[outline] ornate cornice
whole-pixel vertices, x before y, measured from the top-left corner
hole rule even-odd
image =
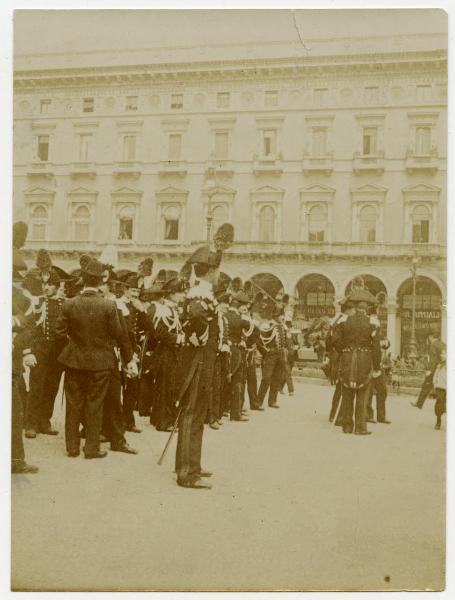
[[[55,87],[59,86],[110,85],[120,84],[139,85],[166,82],[185,82],[199,80],[209,81],[219,79],[254,80],[281,77],[289,77],[328,76],[357,73],[379,75],[385,73],[389,74],[401,71],[428,72],[447,72],[447,53],[444,49],[425,52],[410,52],[340,55],[305,57],[292,57],[276,59],[249,59],[222,61],[196,61],[187,63],[163,64],[152,64],[82,68],[69,68],[26,70],[17,70],[14,75],[14,85],[16,89],[31,89],[44,86]]]

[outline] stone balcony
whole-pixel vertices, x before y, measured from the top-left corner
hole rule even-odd
[[[93,162],[79,161],[72,164],[70,171],[70,175],[75,178],[78,177],[88,177],[92,178],[92,179],[96,177],[96,170]]]
[[[361,262],[395,262],[410,261],[415,254],[421,257],[422,262],[431,262],[446,258],[446,246],[441,244],[419,244],[371,243],[323,242],[313,243],[296,241],[267,243],[248,241],[238,241],[226,253],[226,260],[245,260],[256,262],[275,260],[293,262],[309,261],[314,262],[323,262],[331,260],[342,260]],[[133,241],[123,241],[118,243],[118,251],[130,260],[150,255],[184,261],[196,248],[205,243],[204,240],[169,244],[165,243],[145,243]],[[28,240],[25,249],[26,254],[30,257],[40,248],[44,247],[52,254],[65,260],[78,260],[78,255],[82,252],[101,253],[106,244],[94,241],[87,242],[67,241],[38,241]]]
[[[232,177],[234,173],[234,169],[232,161],[228,159],[211,158],[207,163],[206,169],[206,173],[209,172],[213,172],[217,175],[223,175],[227,177]]]
[[[140,178],[141,172],[140,167],[138,163],[134,161],[120,161],[115,164],[113,173],[114,177],[118,178],[125,177],[130,177],[136,179]]]
[[[187,161],[181,160],[169,160],[165,161],[160,161],[159,171],[159,175],[163,177],[170,176],[174,175],[179,177],[183,177],[188,173]]]
[[[434,149],[428,154],[415,154],[413,150],[408,150],[405,161],[405,165],[406,171],[410,174],[422,172],[423,173],[435,174],[439,168],[439,158],[436,149]]]
[[[53,164],[47,161],[32,162],[28,165],[27,174],[30,177],[43,177],[47,179],[52,179],[54,176],[54,169]]]
[[[302,170],[304,175],[308,175],[312,174],[321,173],[328,175],[333,171],[333,158],[332,154],[327,154],[323,156],[304,156],[302,164]]]
[[[381,174],[385,171],[385,166],[384,153],[380,152],[374,155],[366,155],[356,152],[353,156],[353,170],[356,175],[364,173],[370,173]]]
[[[254,156],[253,169],[253,173],[256,175],[271,175],[278,176],[282,175],[283,171],[282,160],[281,154],[277,155],[259,156]]]

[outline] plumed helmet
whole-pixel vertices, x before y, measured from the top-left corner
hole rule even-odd
[[[49,253],[46,249],[40,249],[37,254],[36,261],[36,267],[41,271],[50,271],[52,264],[52,260]]]
[[[18,221],[13,224],[13,229],[12,238],[13,248],[17,249],[21,249],[25,244],[28,232],[28,227],[26,223],[22,221]]]

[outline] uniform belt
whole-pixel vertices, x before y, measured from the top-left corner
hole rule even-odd
[[[361,347],[347,347],[342,350],[342,352],[349,352],[355,350],[362,352],[371,352],[371,348]]]

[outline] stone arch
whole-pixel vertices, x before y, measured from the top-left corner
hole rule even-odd
[[[308,273],[299,278],[295,286],[295,295],[297,300],[295,308],[294,316],[308,320],[321,317],[331,317],[336,313],[335,299],[336,288],[334,282],[330,278],[323,274],[319,273]]]
[[[276,275],[270,272],[263,272],[257,273],[247,279],[253,283],[253,289],[259,292],[260,291],[257,287],[255,288],[255,283],[261,288],[269,295],[275,298],[280,291],[284,289],[283,283],[280,278]]]
[[[439,284],[433,277],[425,275],[419,272],[416,281],[415,310],[415,335],[418,355],[422,356],[426,354],[428,336],[432,331],[442,336],[445,325],[443,318],[443,305],[444,299],[443,292]],[[400,335],[400,353],[406,354],[409,350],[412,331],[413,293],[413,278],[409,276],[401,282],[397,290],[396,300],[397,308],[397,318]]]
[[[340,287],[340,293],[345,294],[348,287],[351,282],[357,277],[361,277],[370,281],[370,277],[380,281],[384,287],[388,298],[392,298],[393,294],[391,286],[389,282],[382,272],[379,272],[372,269],[368,268],[367,272],[360,269],[350,273],[343,281]]]

